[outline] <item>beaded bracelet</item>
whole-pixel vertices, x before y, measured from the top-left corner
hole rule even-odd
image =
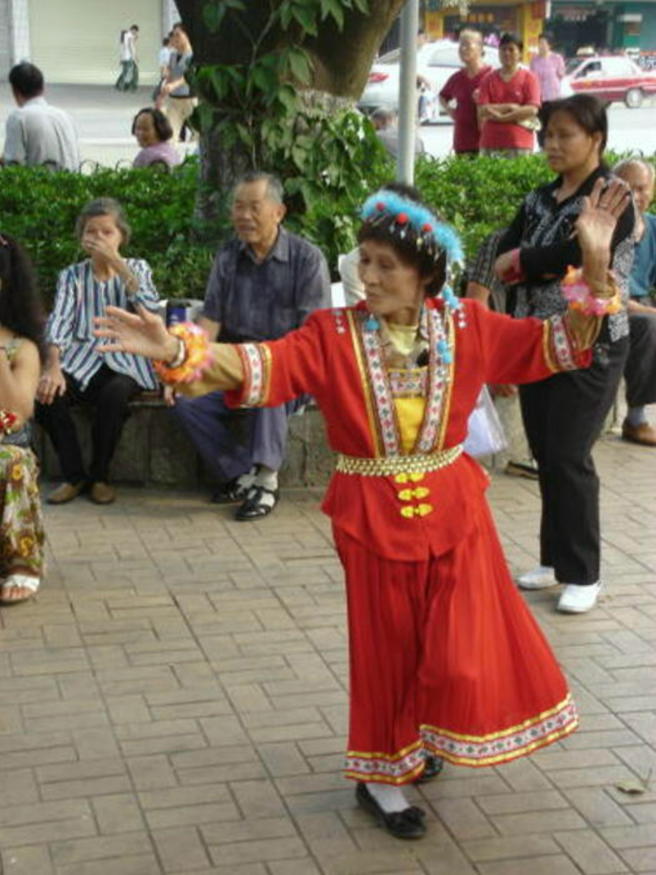
[[[564,278],[561,282],[561,288],[563,296],[568,302],[571,309],[580,311],[584,314],[600,317],[618,312],[622,306],[618,288],[611,273],[609,276],[609,284],[614,293],[608,297],[598,297],[593,294],[593,290],[588,282],[584,279],[582,269],[569,266]]]
[[[168,364],[162,361],[154,361],[154,367],[161,381],[168,384],[187,383],[199,379],[212,361],[213,357],[208,337],[205,331],[194,323],[187,322],[177,324],[169,328],[169,333],[179,339],[184,349],[184,354],[179,364],[179,355],[175,358],[173,364]]]

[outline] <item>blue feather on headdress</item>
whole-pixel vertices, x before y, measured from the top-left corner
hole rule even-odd
[[[464,260],[463,252],[460,240],[455,230],[449,225],[441,221],[426,207],[395,192],[381,189],[366,200],[362,208],[361,215],[364,221],[371,221],[380,216],[396,216],[403,212],[407,215],[409,223],[417,234],[424,237],[432,236],[440,250],[446,252],[447,260],[453,263],[462,264]],[[425,225],[432,225],[432,232],[423,231]]]

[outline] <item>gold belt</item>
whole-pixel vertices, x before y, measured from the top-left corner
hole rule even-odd
[[[356,457],[339,454],[337,459],[336,470],[342,473],[369,476],[391,476],[399,474],[405,474],[424,473],[437,470],[452,464],[461,454],[464,446],[460,444],[450,448],[429,454],[421,454],[401,456],[379,457]]]

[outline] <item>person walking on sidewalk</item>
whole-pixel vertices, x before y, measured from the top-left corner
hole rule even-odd
[[[138,25],[134,24],[129,29],[121,31],[120,38],[120,59],[121,71],[114,87],[120,91],[136,91],[138,86],[139,73],[138,68],[138,62],[136,44],[139,34],[139,29]]]
[[[102,314],[108,304],[134,307],[138,304],[156,311],[158,298],[148,262],[137,258],[123,259],[119,248],[129,242],[130,230],[121,205],[111,198],[101,198],[88,204],[78,217],[75,233],[89,259],[70,266],[60,273],[54,307],[47,324],[48,360],[39,384],[36,418],[49,435],[59,460],[64,482],[50,494],[47,500],[52,504],[63,504],[75,498],[90,484],[90,499],[97,504],[107,504],[115,501],[115,491],[109,484],[109,467],[126,418],[130,399],[143,390],[155,390],[158,384],[149,361],[140,356],[121,354],[104,357],[98,352],[98,342],[93,333],[93,318]],[[70,409],[75,403],[94,407],[92,434],[92,458],[87,477],[77,432]]]
[[[192,46],[186,31],[182,23],[176,23],[171,31],[170,40],[171,51],[170,55],[167,79],[160,87],[159,95],[156,104],[157,108],[163,110],[169,119],[173,132],[173,145],[177,144],[180,139],[181,131],[191,115],[197,103],[196,98],[192,96],[189,84],[186,77],[193,60],[193,53]]]
[[[274,342],[210,345],[196,325],[179,325],[168,333],[161,319],[142,311],[135,315],[113,307],[96,323],[107,354],[131,352],[153,357],[160,377],[193,396],[221,388],[233,406],[279,405],[303,393],[312,393],[326,419],[328,440],[339,457],[322,509],[331,517],[337,552],[345,570],[350,650],[350,726],[345,775],[356,782],[356,799],[393,837],[416,839],[427,833],[423,810],[409,804],[403,790],[406,785],[436,776],[435,758],[465,766],[488,766],[507,762],[567,736],[577,727],[576,710],[565,680],[546,641],[510,577],[484,494],[488,479],[476,462],[461,451],[468,420],[483,383],[518,383],[587,364],[604,312],[618,300],[617,286],[608,276],[610,239],[629,192],[619,183],[603,194],[595,185],[575,224],[584,261],[581,277],[594,313],[572,310],[543,321],[514,319],[489,311],[477,302],[457,299],[446,283],[448,261],[462,258],[458,237],[420,199],[417,190],[375,192],[365,203],[359,236],[361,276],[367,297],[358,306],[313,312],[301,328]]]
[[[591,453],[615,397],[628,351],[628,320],[625,307],[607,318],[595,348],[591,368],[554,375],[519,389],[522,415],[531,451],[538,464],[542,509],[540,533],[540,565],[517,579],[522,589],[537,589],[564,584],[556,609],[568,613],[583,613],[595,606],[600,590],[600,557],[599,482]],[[576,233],[577,221],[593,188],[610,183],[611,173],[603,161],[608,129],[606,110],[595,96],[581,94],[547,104],[544,111],[545,134],[544,149],[549,166],[559,175],[553,182],[535,189],[526,198],[498,247],[497,276],[513,286],[514,316],[532,315],[543,319],[564,312],[568,306],[561,285],[569,266],[580,267],[583,253]],[[625,298],[633,259],[635,210],[629,198],[614,231],[611,247],[611,268]]]

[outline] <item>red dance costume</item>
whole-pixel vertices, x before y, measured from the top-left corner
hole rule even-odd
[[[577,727],[577,715],[566,682],[541,631],[512,582],[484,495],[489,479],[477,463],[461,451],[469,415],[484,383],[520,383],[543,379],[556,371],[589,364],[589,352],[579,353],[561,317],[515,320],[489,311],[473,301],[464,301],[465,328],[437,301],[429,299],[424,310],[422,327],[428,343],[428,366],[393,373],[385,367],[380,333],[370,328],[364,306],[313,313],[302,328],[275,342],[237,346],[246,377],[241,390],[225,393],[232,405],[279,405],[305,392],[314,396],[325,417],[330,445],[340,456],[322,508],[332,518],[337,549],[345,570],[349,612],[351,713],[346,775],[353,779],[401,785],[419,776],[428,753],[460,765],[481,766],[506,762],[566,736]],[[404,394],[424,397],[423,414],[412,453],[404,453],[396,399]],[[447,344],[453,361],[439,353]],[[211,382],[211,366],[204,379]]]

